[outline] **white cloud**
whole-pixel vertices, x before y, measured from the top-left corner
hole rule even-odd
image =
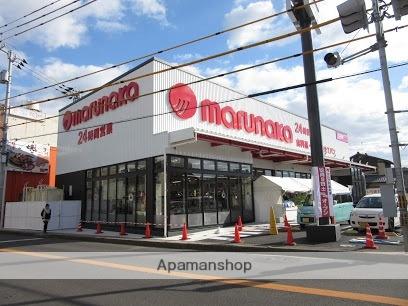
[[[123,23],[114,21],[101,20],[97,20],[96,25],[97,28],[105,32],[109,33],[122,32],[128,31],[132,28],[131,27]]]
[[[399,84],[399,88],[400,90],[404,89],[407,89],[408,87],[408,75],[406,76],[402,79],[400,86]]]
[[[232,31],[227,42],[229,48],[234,48],[254,42],[272,37],[278,33],[287,32],[290,26],[281,16],[276,18],[270,18],[260,22]],[[277,13],[276,12],[271,1],[259,1],[250,3],[245,6],[245,1],[235,1],[236,6],[224,16],[226,27],[231,27],[235,26]]]
[[[168,25],[168,22],[166,16],[166,8],[162,1],[160,0],[130,0],[132,4],[132,10],[138,15],[145,15],[148,17],[153,18],[159,21],[164,25]]]
[[[88,35],[89,27],[95,25],[95,28],[101,31],[110,32],[128,31],[130,28],[129,20],[132,18],[124,18],[128,12],[129,2],[133,6],[133,10],[129,10],[135,14],[142,15],[158,20],[162,24],[167,24],[166,13],[166,8],[162,2],[158,0],[111,0],[107,1],[98,1],[53,21],[14,38],[10,42],[17,44],[21,44],[31,42],[43,46],[48,50],[52,50],[63,47],[68,48],[76,48],[89,40]],[[1,24],[12,21],[49,3],[49,0],[39,0],[35,1],[27,0],[12,1],[6,0],[0,0],[0,20]],[[38,24],[58,15],[80,6],[86,2],[81,1],[53,14],[32,23],[24,27],[24,29]],[[64,0],[21,21],[21,22],[29,20],[51,11],[71,2],[71,0]],[[3,34],[3,38],[16,33],[23,28]]]
[[[43,66],[38,66],[34,69],[49,79],[55,81],[61,81],[100,70],[101,69],[111,66],[112,64],[107,63],[101,66],[93,65],[76,65],[62,61],[56,58],[48,58]],[[106,83],[114,78],[127,71],[130,68],[124,65],[116,68],[110,69],[105,72],[99,73],[67,83],[64,85],[73,87],[77,90],[82,90],[96,87]],[[63,99],[41,104],[42,110],[48,113],[55,113],[56,111],[71,101],[67,99]],[[32,96],[31,99],[39,100],[62,95],[54,89],[48,89]],[[21,92],[26,92],[28,88],[22,88]],[[33,88],[38,88],[38,84],[33,84]]]

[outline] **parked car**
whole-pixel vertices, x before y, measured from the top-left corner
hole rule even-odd
[[[353,228],[357,230],[364,230],[366,223],[370,224],[370,227],[374,229],[378,229],[379,225],[379,220],[380,216],[383,216],[382,200],[380,194],[370,194],[372,195],[367,195],[360,199],[355,208],[352,210],[350,218],[350,223]],[[391,231],[400,226],[399,209],[397,209],[397,217],[384,218],[384,229]],[[396,201],[397,203],[397,196]]]
[[[353,208],[353,202],[350,193],[341,193],[333,195],[333,199],[334,215],[336,223],[350,222],[350,215]],[[297,219],[298,223],[302,229],[308,224],[316,224],[313,205],[311,201],[308,203],[304,203],[298,210]]]

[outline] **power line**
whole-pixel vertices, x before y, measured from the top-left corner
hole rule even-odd
[[[77,92],[80,94],[87,92],[97,91],[98,90],[127,82],[151,76],[162,73],[203,62],[227,55],[259,46],[269,43],[277,41],[294,36],[301,33],[309,31],[326,26],[335,22],[339,20],[339,17],[314,25],[309,28],[300,29],[289,33],[273,37],[265,40],[250,44],[230,50],[219,53],[214,54],[195,60],[181,64],[175,65],[165,69],[148,73],[135,77],[127,79],[122,80],[117,82],[109,82],[106,84]],[[24,107],[28,105],[35,104],[43,103],[75,95],[73,94],[68,94],[63,96],[51,98],[23,105],[18,105],[9,107],[9,109]]]
[[[2,35],[15,29],[17,29],[28,24],[45,17],[58,11],[75,3],[80,1],[81,0],[76,0],[49,12],[23,23],[8,29],[6,31],[2,32],[0,32],[0,35]]]
[[[20,21],[20,20],[25,18],[36,13],[36,12],[40,11],[61,1],[63,0],[57,0],[35,10],[23,16],[5,24],[1,26],[0,27],[1,28],[3,28],[15,23],[16,22]]]
[[[209,77],[187,83],[184,85],[190,85],[199,83],[204,81],[208,81],[213,79],[218,78],[256,68],[270,64],[275,63],[308,54],[321,51],[327,49],[352,42],[352,41],[356,41],[368,38],[376,34],[372,34],[366,36],[355,39],[339,42],[329,45],[317,48],[306,52],[302,52],[283,57],[276,59],[253,65],[234,70]],[[151,95],[169,90],[171,88],[167,88],[160,90],[151,92],[140,95],[139,97],[142,97]],[[37,101],[32,104],[40,103],[44,103],[49,102],[53,100],[59,99],[59,96],[54,98],[50,98],[42,101]],[[44,120],[56,118],[64,114],[60,114],[58,115],[50,116],[43,119]],[[29,121],[26,122],[8,126],[10,127],[27,124]],[[390,29],[385,32],[396,30],[394,29]],[[402,27],[408,27],[408,25],[406,25]],[[29,103],[24,105],[30,105]]]
[[[108,67],[92,72],[59,82],[52,85],[40,88],[16,95],[9,98],[11,99],[16,98],[21,96],[40,91],[53,87],[53,85],[57,85],[70,82],[115,68],[141,60],[173,50],[211,38],[232,31],[272,18],[277,17],[281,15],[286,14],[291,11],[301,9],[305,7],[325,1],[326,0],[316,0],[316,1],[297,7],[293,9],[283,11],[261,18],[242,24],[213,33],[209,34],[178,44],[172,46],[161,50],[152,52]],[[0,100],[1,102],[5,100]]]
[[[82,8],[98,0],[92,0],[76,8],[64,13],[54,17],[48,20],[36,25],[31,27],[27,29],[17,33],[6,37],[1,40],[0,41],[1,42],[2,42],[11,38],[16,37],[31,30],[44,25],[57,19],[64,16],[69,14]]]
[[[314,82],[308,83],[302,83],[290,86],[283,87],[276,89],[260,92],[255,93],[247,95],[242,94],[242,97],[230,99],[216,103],[221,104],[230,102],[234,102],[249,98],[253,98],[257,97],[281,92],[300,88],[308,86],[315,84],[321,84],[338,80],[342,79],[349,78],[361,75],[381,71],[381,68],[377,68],[358,73],[350,74],[338,77],[333,78],[329,78],[318,80]],[[32,136],[28,137],[24,137],[13,139],[16,141],[21,140],[48,136],[53,135],[74,132],[94,128],[99,127],[104,123],[100,123],[95,125],[79,128],[74,129],[67,131],[60,131]],[[170,111],[164,112],[156,114],[146,115],[133,118],[126,119],[110,122],[106,122],[105,124],[109,123],[113,123],[117,124],[146,119],[165,115],[177,112],[172,110]],[[390,69],[403,66],[408,65],[408,62],[398,64],[387,67]],[[198,109],[204,107],[201,105],[193,107],[187,107],[186,110],[193,109]],[[269,106],[274,106],[269,103],[263,101],[257,100],[262,103]]]

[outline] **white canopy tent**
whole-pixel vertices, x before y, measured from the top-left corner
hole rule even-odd
[[[269,215],[270,207],[272,207],[279,222],[282,222],[285,211],[289,222],[296,222],[297,218],[297,208],[283,208],[283,201],[282,197],[285,192],[292,193],[312,193],[312,179],[310,179],[287,177],[261,176],[254,183],[255,216],[255,221],[262,223],[269,223]],[[350,190],[346,187],[332,180],[331,179],[332,194],[343,194],[350,193]]]

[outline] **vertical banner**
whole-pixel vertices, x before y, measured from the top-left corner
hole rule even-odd
[[[319,176],[318,167],[312,167],[312,181],[313,185],[312,189],[313,195],[313,205],[316,218],[318,218],[322,216],[321,206],[320,195],[320,187]]]
[[[329,210],[330,216],[334,216],[333,196],[331,182],[331,171],[329,167],[326,167],[326,179],[328,195],[329,205]]]
[[[312,167],[313,181],[313,188],[314,208],[316,217],[330,217],[330,205],[329,200],[328,187],[326,173],[326,167]]]

